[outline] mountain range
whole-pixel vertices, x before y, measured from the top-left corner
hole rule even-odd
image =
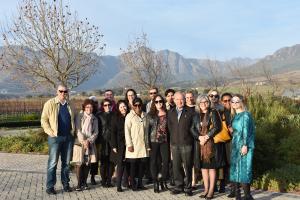
[[[274,74],[290,73],[292,71],[300,71],[300,44],[282,48],[276,51],[272,54],[259,59],[243,58],[235,58],[225,61],[219,61],[214,59],[204,58],[200,59],[196,58],[186,58],[179,54],[179,53],[168,50],[162,50],[155,53],[162,55],[165,61],[170,67],[170,71],[172,75],[172,83],[174,84],[183,81],[195,81],[203,79],[209,79],[210,74],[209,70],[209,66],[212,62],[218,73],[220,73],[222,76],[234,78],[231,72],[233,68],[242,72],[247,73],[252,72],[250,76],[261,76],[262,66],[267,66],[270,71]],[[122,66],[121,56],[116,56],[105,55],[103,56],[98,56],[99,62],[99,70],[87,81],[74,90],[79,91],[88,91],[98,89],[123,87],[130,86],[130,77],[121,66]],[[8,74],[4,71],[0,71],[0,92],[6,90],[10,93],[20,93],[24,92],[24,88],[14,80],[11,80],[10,74]]]

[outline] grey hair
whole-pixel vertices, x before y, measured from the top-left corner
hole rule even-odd
[[[209,105],[209,109],[211,107],[211,103],[207,95],[203,94],[201,94],[197,97],[196,101],[196,105],[195,110],[200,113],[201,109],[200,108],[200,103],[203,99],[207,101]]]

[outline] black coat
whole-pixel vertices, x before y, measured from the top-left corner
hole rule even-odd
[[[173,145],[193,145],[193,141],[194,141],[193,137],[190,131],[192,123],[193,114],[194,112],[190,109],[189,109],[185,106],[184,106],[179,120],[179,122],[177,118],[177,112],[176,108],[171,109],[168,113],[168,128],[170,136],[170,144]]]
[[[110,149],[111,131],[111,122],[112,112],[107,113],[105,112],[101,112],[99,115],[99,117],[101,124],[100,138],[101,148],[100,154],[103,156],[109,156],[111,149]]]
[[[112,149],[115,148],[117,149],[117,153],[116,153],[112,151],[110,156],[110,160],[113,162],[118,163],[125,159],[125,154],[126,147],[125,138],[124,126],[125,122],[125,117],[117,114],[114,114],[111,121],[111,147]]]
[[[192,134],[194,138],[194,164],[195,168],[201,168],[200,159],[200,142],[198,138],[199,138],[201,128],[200,123],[202,121],[200,113],[198,113],[196,112],[193,117],[191,129],[190,129]],[[216,110],[214,109],[207,111],[209,112],[207,116],[208,125],[209,129],[207,134],[212,140],[214,136],[221,131],[221,123],[220,118]],[[210,128],[211,124],[213,125],[212,128],[211,126]]]

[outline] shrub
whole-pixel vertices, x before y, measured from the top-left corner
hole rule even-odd
[[[48,150],[47,139],[47,135],[41,131],[38,131],[34,132],[30,131],[28,134],[24,134],[15,136],[10,136],[0,137],[0,151],[10,152],[15,153],[27,153],[31,152],[47,154]]]
[[[269,190],[273,191],[286,192],[291,192],[300,191],[300,166],[298,165],[288,164],[284,166],[284,167],[273,170],[268,171],[259,178],[257,179],[253,182],[253,186],[258,189]]]

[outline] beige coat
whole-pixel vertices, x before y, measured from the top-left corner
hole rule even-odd
[[[58,98],[58,96],[47,101],[44,106],[43,109],[41,117],[41,125],[44,130],[45,133],[52,137],[57,137],[58,133],[58,118],[60,102]],[[71,117],[71,128],[72,126],[71,134],[74,135],[75,126],[74,123],[74,111],[71,106],[69,102],[67,102],[69,113]]]
[[[78,164],[82,164],[85,151],[83,147],[83,142],[84,140],[88,140],[91,146],[90,159],[90,163],[94,163],[97,162],[97,152],[96,148],[95,141],[98,136],[98,122],[97,118],[93,115],[91,120],[92,126],[92,135],[90,136],[85,135],[87,134],[82,133],[81,128],[86,118],[82,112],[76,116],[76,121],[75,125],[77,137],[76,136],[75,141],[73,149],[73,157],[71,162]]]
[[[125,130],[126,150],[125,157],[128,158],[141,158],[148,157],[148,153],[147,149],[149,148],[148,138],[146,135],[146,120],[145,113],[143,112],[140,118],[132,109],[129,114],[126,116],[125,121]],[[133,146],[134,148],[134,152],[130,152],[128,151],[128,147],[130,147]]]

